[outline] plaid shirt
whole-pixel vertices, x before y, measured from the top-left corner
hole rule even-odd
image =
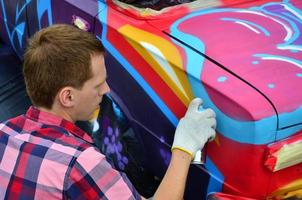
[[[26,114],[19,116],[4,123],[0,124],[0,199],[96,199],[140,199],[140,197],[126,176],[113,169],[104,156],[92,144],[93,142],[89,135],[77,127],[72,123],[49,113],[43,112],[31,106]]]

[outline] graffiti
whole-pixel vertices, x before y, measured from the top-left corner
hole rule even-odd
[[[203,106],[213,108],[217,115],[217,138],[207,145],[206,169],[198,172],[207,174],[201,189],[204,193],[223,192],[258,198],[281,196],[296,188],[301,188],[301,164],[299,159],[293,166],[286,161],[275,164],[268,158],[265,166],[264,161],[271,145],[281,140],[288,144],[296,144],[288,148],[293,152],[299,151],[302,145],[293,138],[301,133],[302,126],[301,119],[302,114],[300,85],[302,80],[302,39],[301,35],[302,25],[302,5],[300,0],[271,1],[267,0],[255,1],[229,1],[225,0],[207,1],[214,4],[204,6],[184,4],[166,9],[153,15],[134,12],[130,6],[120,6],[113,1],[94,1],[90,4],[73,6],[74,11],[86,20],[86,15],[96,23],[91,23],[91,30],[104,45],[108,54],[105,57],[109,76],[108,80],[117,96],[130,117],[130,123],[125,117],[119,106],[113,102],[109,102],[110,107],[101,106],[103,110],[86,127],[103,153],[112,159],[116,168],[126,171],[135,166],[140,172],[141,164],[131,155],[144,154],[136,147],[140,145],[135,131],[141,131],[142,140],[151,157],[145,161],[159,176],[165,170],[171,157],[170,146],[173,140],[173,134],[179,120],[185,113],[188,104],[195,96],[203,98]],[[70,23],[73,15],[73,10],[63,16],[51,0],[37,0],[9,1],[12,6],[8,7],[8,1],[0,0],[5,32],[14,50],[21,51],[28,36],[37,30],[61,20]],[[295,159],[284,154],[282,147],[272,160]],[[91,15],[87,11],[96,7],[91,5],[100,5]],[[26,24],[26,17],[33,20],[34,24]],[[62,5],[71,6],[70,1],[66,1]],[[132,144],[138,145],[129,152]],[[155,157],[158,162],[154,165],[152,161]],[[267,166],[275,172],[268,170]]]
[[[47,14],[48,25],[53,24],[52,15],[51,4],[51,0],[41,0],[11,1],[7,1],[1,0],[1,6],[3,18],[4,27],[8,37],[10,45],[12,46],[13,50],[19,54],[19,56],[22,56],[24,48],[24,44],[28,36],[28,28],[26,23],[27,17],[28,8],[36,5],[35,11],[37,12],[38,17],[37,22],[38,20],[38,29],[42,28],[41,24],[42,24],[44,14]],[[8,8],[15,8],[15,10],[8,10]],[[13,2],[17,5],[12,6]]]
[[[300,175],[289,168],[282,174],[272,174],[263,168],[263,157],[268,145],[278,140],[285,139],[296,134],[302,127],[300,118],[302,114],[301,105],[302,94],[297,86],[301,84],[302,48],[301,32],[302,26],[301,2],[295,1],[283,1],[271,3],[261,3],[254,1],[240,7],[225,6],[191,11],[189,8],[173,21],[173,13],[158,13],[157,18],[171,17],[160,25],[154,20],[147,21],[156,29],[122,20],[118,26],[107,29],[110,19],[116,17],[109,7],[99,14],[98,18],[102,25],[102,32],[99,36],[108,51],[114,56],[121,66],[137,83],[165,117],[176,127],[179,118],[183,115],[187,104],[195,96],[202,97],[204,101],[204,106],[214,109],[217,115],[217,139],[208,145],[208,153],[205,166],[211,176],[207,189],[208,193],[216,191],[222,191],[260,198],[264,198],[266,194],[276,191],[291,182],[299,183],[297,179]],[[156,132],[153,136],[158,139],[159,154],[165,162],[166,154],[160,147],[162,132]],[[242,152],[235,159],[236,166],[230,168],[229,160],[238,151]],[[278,184],[271,184],[271,180],[278,182]],[[243,181],[248,188],[242,186]],[[254,186],[255,181],[260,184]]]
[[[26,22],[24,16],[26,11],[26,7],[31,3],[31,0],[26,0],[26,1],[23,5],[19,2],[16,2],[16,5],[15,16],[13,16],[7,15],[6,4],[5,0],[1,0],[1,7],[2,9],[3,19],[5,27],[9,40],[10,43],[15,51],[17,52],[17,49],[22,49],[23,47],[23,39],[25,31],[25,26]],[[13,42],[16,37],[17,39],[17,44],[18,46]],[[9,24],[9,22],[13,23],[14,24]]]
[[[37,10],[39,25],[39,31],[42,27],[42,18],[45,13],[47,14],[48,22],[49,25],[53,24],[52,14],[51,1],[52,0],[37,0]]]
[[[121,142],[121,135],[119,128],[110,126],[110,119],[107,117],[103,117],[102,128],[103,139],[102,152],[107,156],[112,158],[117,166],[118,169],[124,170],[128,163],[128,158],[122,154],[123,150],[123,146]]]

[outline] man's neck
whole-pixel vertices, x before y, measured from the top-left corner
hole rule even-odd
[[[53,106],[53,108],[49,109],[42,107],[36,107],[40,110],[44,112],[47,112],[58,116],[66,120],[74,123],[74,121],[70,115],[63,109],[59,109]]]

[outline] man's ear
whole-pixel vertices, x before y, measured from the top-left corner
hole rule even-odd
[[[58,92],[57,97],[58,100],[61,105],[65,107],[72,107],[74,105],[75,101],[75,99],[74,88],[70,87],[65,87],[63,88]]]

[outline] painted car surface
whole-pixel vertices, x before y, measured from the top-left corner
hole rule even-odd
[[[106,61],[109,84],[112,90],[111,96],[136,132],[143,148],[144,160],[143,165],[151,171],[155,176],[162,177],[167,167],[170,157],[170,147],[173,141],[174,131],[179,119],[183,116],[190,100],[197,96],[204,99],[203,108],[211,107],[217,114],[217,135],[214,141],[207,144],[204,151],[206,154],[205,165],[192,165],[186,189],[185,199],[204,199],[210,194],[209,199],[271,199],[302,198],[302,92],[300,88],[302,81],[302,1],[298,0],[271,1],[267,0],[252,1],[246,0],[231,0],[197,1],[155,11],[148,9],[141,9],[113,0],[102,1],[90,0],[83,1],[75,0],[37,0],[9,1],[1,0],[1,38],[14,49],[21,58],[27,38],[37,30],[55,23],[71,23],[96,35],[102,42],[107,50]],[[109,128],[111,140],[116,129]],[[120,168],[128,162],[123,162]]]

